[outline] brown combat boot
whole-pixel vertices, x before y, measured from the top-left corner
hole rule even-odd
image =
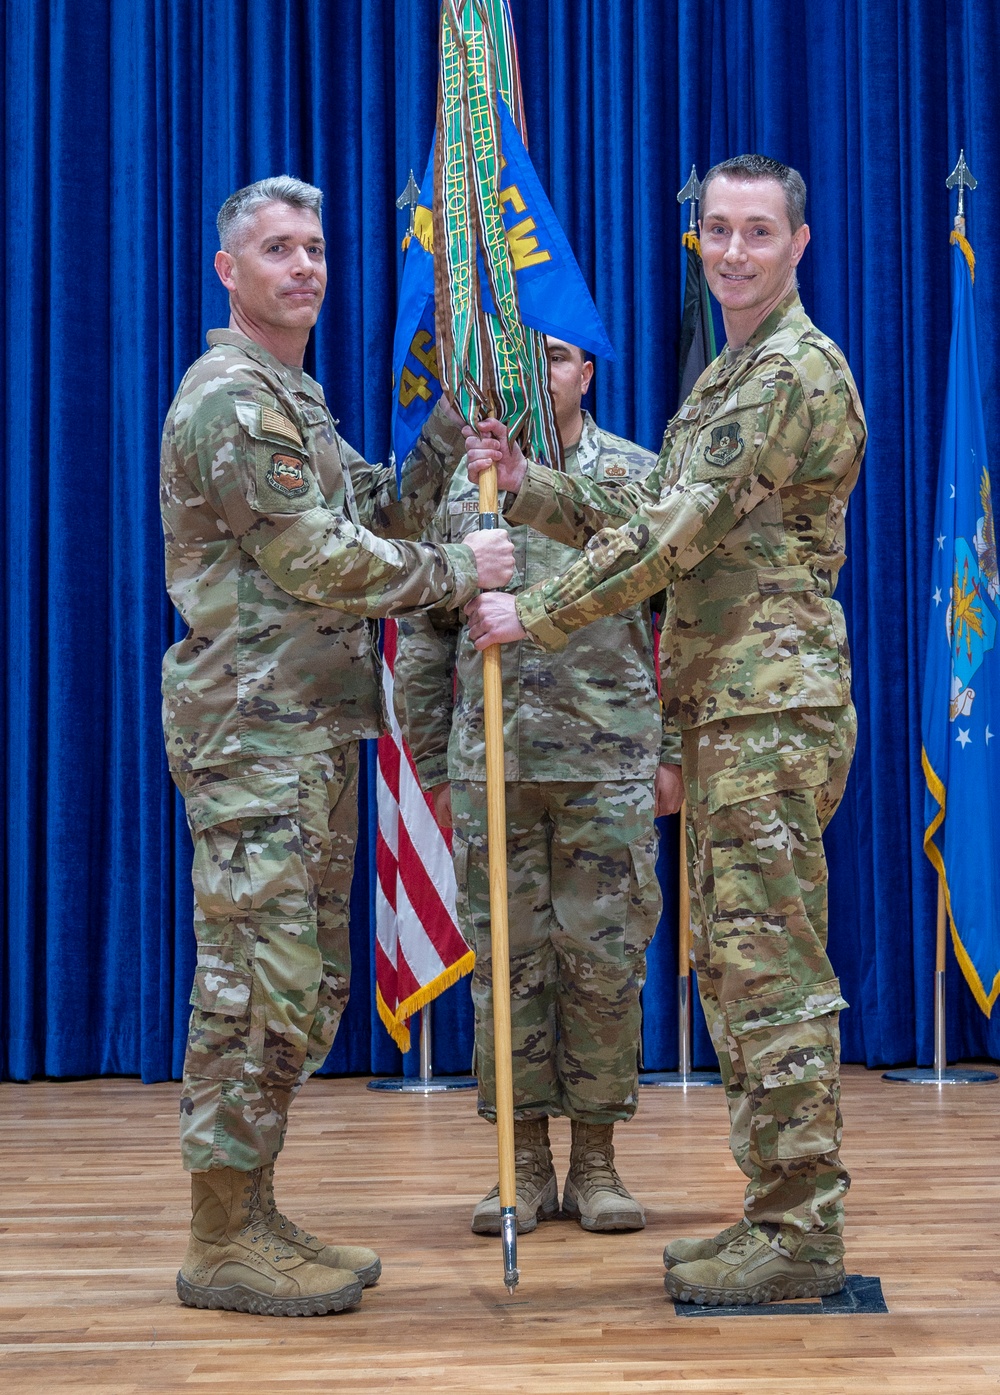
[[[645,1215],[642,1207],[629,1193],[614,1166],[613,1124],[594,1124],[572,1119],[571,1124],[572,1141],[569,1171],[564,1189],[562,1207],[564,1215],[577,1219],[586,1231],[630,1231],[645,1228]]]
[[[558,1189],[549,1142],[548,1117],[514,1121],[515,1172],[517,1219],[517,1233],[526,1233],[534,1230],[539,1220],[547,1220],[559,1215]],[[499,1235],[501,1231],[501,1210],[499,1198],[499,1187],[495,1186],[474,1209],[471,1228],[475,1234]]]
[[[300,1228],[277,1210],[274,1192],[274,1163],[261,1169],[261,1200],[265,1221],[271,1232],[305,1259],[328,1268],[353,1271],[365,1287],[376,1284],[381,1274],[381,1262],[376,1252],[367,1247],[348,1245],[328,1245]]]
[[[307,1316],[337,1312],[356,1305],[362,1297],[362,1283],[352,1271],[333,1269],[304,1259],[298,1252],[278,1239],[267,1226],[261,1202],[261,1169],[246,1173],[228,1167],[192,1173],[192,1224],[187,1252],[177,1279],[177,1295],[186,1306],[237,1311],[272,1316]]]
[[[749,1222],[744,1218],[710,1238],[699,1239],[680,1237],[668,1243],[663,1252],[663,1261],[666,1268],[671,1268],[679,1264],[714,1258],[733,1241],[745,1234],[749,1228]]]
[[[667,1294],[676,1300],[704,1305],[756,1305],[784,1299],[821,1297],[839,1292],[847,1280],[842,1262],[800,1261],[780,1254],[749,1229],[712,1258],[677,1264],[666,1271],[664,1283]]]

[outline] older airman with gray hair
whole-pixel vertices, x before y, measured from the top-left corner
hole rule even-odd
[[[479,587],[506,583],[513,571],[511,544],[501,529],[442,546],[402,541],[429,522],[447,481],[442,462],[455,459],[461,436],[441,406],[405,465],[398,494],[394,469],[369,465],[339,436],[319,384],[302,367],[306,344],[323,302],[327,279],[320,190],[286,175],[242,188],[222,205],[215,268],[231,300],[229,327],[208,334],[209,348],[184,376],[165,422],[161,461],[161,498],[168,591],[188,630],[163,661],[163,717],[169,767],[184,799],[194,845],[193,881],[198,955],[181,1097],[181,1157],[192,1178],[192,1236],[176,1285],[183,1303],[288,1317],[333,1312],[355,1305],[382,1268],[375,1252],[357,1245],[325,1245],[278,1212],[271,1183],[293,1095],[326,1057],[347,1000],[350,969],[348,911],[357,827],[358,742],[384,729],[375,617],[468,600]]]

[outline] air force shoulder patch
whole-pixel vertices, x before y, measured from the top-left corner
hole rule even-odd
[[[723,468],[727,466],[740,455],[744,448],[744,442],[741,435],[739,421],[731,421],[712,428],[709,444],[705,447],[704,456],[709,463],[717,467]]]
[[[309,482],[304,478],[301,459],[291,455],[277,453],[272,455],[270,465],[265,476],[267,484],[278,493],[289,498],[297,498],[308,492]]]

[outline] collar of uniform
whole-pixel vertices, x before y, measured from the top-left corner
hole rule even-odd
[[[797,288],[793,288],[788,294],[761,323],[748,339],[741,349],[732,353],[731,363],[752,352],[769,338],[787,321],[804,314]]]
[[[584,474],[589,473],[588,467],[596,460],[599,454],[599,432],[595,422],[589,412],[583,411],[583,428],[579,441],[564,453],[564,465],[567,472]]]
[[[238,330],[228,328],[209,331],[206,337],[209,346],[226,345],[235,347],[280,379],[289,391],[294,392],[302,391],[311,381],[301,368],[296,368],[283,363],[256,341]]]

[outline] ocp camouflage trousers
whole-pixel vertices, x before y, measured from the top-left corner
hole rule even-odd
[[[191,1171],[225,1166],[248,1171],[273,1162],[283,1143],[289,1105],[297,1089],[325,1060],[348,999],[350,968],[348,915],[357,827],[358,745],[352,743],[304,757],[265,757],[174,775],[184,799],[193,839],[194,924],[198,953],[181,1097],[181,1147],[184,1166]]]
[[[516,1118],[561,1115],[596,1123],[628,1119],[637,1103],[637,1060],[640,1025],[639,993],[645,978],[645,951],[660,918],[661,898],[655,871],[656,851],[651,780],[591,783],[507,783],[506,794],[514,1102]],[[480,1114],[495,1120],[495,1069],[485,784],[455,781],[451,784],[459,922],[477,954],[472,986]]]
[[[839,1010],[847,1006],[827,955],[827,868],[821,834],[841,800],[855,745],[856,719],[853,706],[827,709],[799,709],[708,724],[683,732],[683,770],[688,802],[688,844],[694,950],[701,1000],[718,1055],[729,1106],[732,1153],[747,1178],[745,1216],[782,1252],[804,1259],[836,1259],[842,1255],[843,1201],[850,1179],[838,1156],[841,1139]]]

